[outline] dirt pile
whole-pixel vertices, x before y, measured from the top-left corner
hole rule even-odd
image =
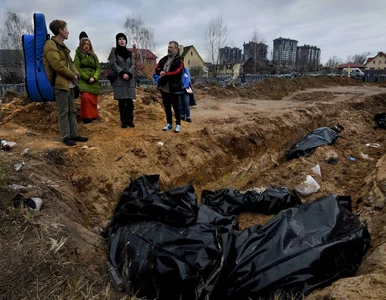
[[[386,94],[384,88],[360,83],[346,78],[312,77],[292,79],[268,79],[249,89],[209,87],[196,88],[198,106],[192,108],[192,123],[183,122],[181,134],[160,131],[165,122],[159,94],[154,88],[139,88],[135,102],[135,129],[120,129],[117,103],[109,92],[100,96],[100,121],[89,124],[79,123],[79,133],[90,138],[89,142],[66,148],[59,140],[55,103],[33,103],[26,105],[19,99],[1,106],[0,136],[17,143],[12,152],[0,152],[0,270],[0,299],[38,298],[103,298],[119,299],[125,296],[112,290],[106,272],[106,248],[99,233],[107,224],[117,201],[130,180],[144,174],[160,174],[162,189],[185,184],[193,178],[198,197],[203,189],[215,189],[231,187],[241,190],[255,187],[284,186],[291,188],[303,181],[313,165],[320,164],[322,177],[315,177],[322,189],[302,202],[312,201],[319,196],[333,194],[352,195],[354,211],[367,223],[372,235],[372,245],[356,277],[340,280],[323,290],[310,295],[310,299],[340,299],[345,298],[384,299],[386,290],[383,284],[385,277],[385,206],[384,169],[386,134],[384,130],[374,130],[373,114],[386,111]],[[318,127],[340,124],[345,128],[335,144],[319,148],[311,157],[287,161],[283,153],[310,131]],[[43,210],[36,212],[12,208],[12,200],[17,193],[44,199]],[[265,222],[272,217],[244,212],[239,219],[242,228]],[[326,161],[332,154],[339,158],[336,166]],[[26,164],[19,172],[15,172],[13,165],[22,161]],[[24,190],[11,190],[9,184],[24,185]],[[379,143],[381,148],[367,148],[366,143]]]
[[[300,77],[291,79],[281,78],[272,78],[266,79],[254,85],[247,87],[232,87],[232,86],[224,88],[218,84],[205,85],[201,84],[199,85],[199,94],[207,94],[219,98],[244,97],[242,98],[257,99],[255,98],[264,99],[279,100],[292,93],[307,89],[320,88],[331,86],[359,86],[363,83],[353,79],[337,77],[315,77],[307,76],[305,77]]]

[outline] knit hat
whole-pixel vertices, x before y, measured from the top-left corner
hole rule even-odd
[[[88,36],[83,30],[79,35],[79,40],[80,40],[85,37],[88,38]]]
[[[116,36],[116,41],[117,45],[118,43],[119,38],[123,37],[125,40],[127,44],[127,38],[125,34],[123,33],[118,33]]]

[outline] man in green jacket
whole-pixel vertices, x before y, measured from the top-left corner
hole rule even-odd
[[[77,131],[76,110],[74,100],[74,93],[73,88],[75,87],[79,74],[70,56],[70,51],[63,42],[64,40],[68,39],[69,31],[68,33],[66,21],[60,20],[55,20],[50,23],[49,27],[54,35],[51,40],[48,40],[45,44],[43,54],[43,61],[46,73],[49,80],[54,87],[55,99],[57,104],[59,128],[63,143],[68,146],[72,146],[76,145],[76,141],[83,142],[87,141],[88,138],[79,136]]]

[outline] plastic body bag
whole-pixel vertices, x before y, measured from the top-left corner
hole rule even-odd
[[[342,277],[354,274],[370,243],[370,237],[366,228],[355,215],[339,204],[337,196],[326,197],[315,201],[282,211],[264,226],[255,226],[241,232],[236,230],[237,224],[235,216],[228,216],[214,211],[206,205],[197,206],[197,202],[187,201],[188,195],[193,197],[191,184],[173,190],[179,193],[159,192],[158,177],[144,176],[132,182],[117,206],[114,217],[104,233],[108,243],[109,261],[117,282],[122,278],[126,292],[139,298],[163,300],[173,300],[268,299],[277,291],[288,291],[299,299],[313,290],[324,286]],[[142,211],[141,194],[146,199],[157,199],[154,210],[147,208]],[[132,215],[126,210],[131,201],[131,207],[139,205]],[[171,218],[178,212],[189,218],[177,217],[172,223]],[[165,196],[157,198],[153,195],[161,193],[173,197],[173,201]],[[159,211],[160,206],[165,214],[165,221]],[[193,206],[188,209],[188,202]],[[197,214],[192,218],[191,212]],[[347,202],[351,199],[342,199]]]
[[[214,192],[206,190],[203,191],[201,197],[203,203],[211,207],[216,211],[226,214],[238,214],[243,211],[256,212],[266,214],[275,214],[282,210],[302,203],[300,199],[294,190],[289,190],[286,188],[280,187],[278,188],[268,188],[261,194],[255,191],[248,191],[245,193],[240,193],[239,191],[232,189],[222,189]]]
[[[312,131],[299,141],[289,150],[285,152],[288,159],[297,158],[311,155],[315,149],[320,146],[334,143],[339,136],[337,132],[328,127],[321,127]]]
[[[315,289],[323,287],[340,278],[354,275],[370,243],[370,236],[365,226],[355,215],[339,204],[337,196],[329,196],[280,212],[269,222],[263,226],[256,226],[243,231],[236,240],[235,245],[236,256],[234,258],[234,264],[228,277],[228,299],[267,299],[274,298],[274,293],[284,291],[294,297],[290,299],[300,299]]]

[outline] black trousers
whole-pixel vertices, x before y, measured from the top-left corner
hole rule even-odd
[[[121,119],[122,124],[126,124],[125,125],[134,123],[133,122],[133,116],[134,106],[133,99],[118,99],[119,103],[120,121]]]
[[[176,120],[176,125],[180,125],[181,123],[181,119],[179,107],[179,94],[167,93],[161,91],[163,102],[164,107],[166,115],[166,119],[167,123],[172,125],[172,105],[173,107],[174,113]]]

